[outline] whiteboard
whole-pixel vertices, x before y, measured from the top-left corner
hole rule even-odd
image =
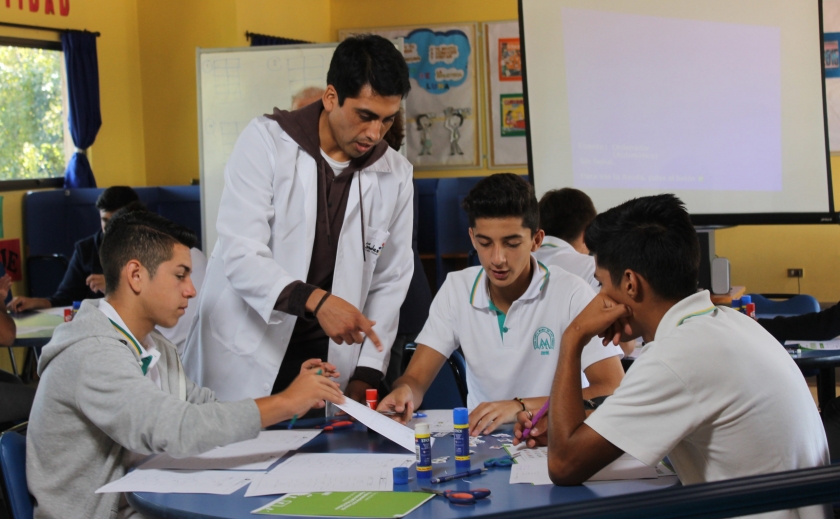
[[[338,43],[219,49],[197,49],[197,81],[201,204],[202,212],[202,239],[206,250],[211,251],[216,242],[216,223],[220,199],[224,186],[224,169],[238,136],[253,118],[272,112],[274,107],[286,110],[290,108],[293,95],[305,87],[314,86],[324,88],[331,58]]]

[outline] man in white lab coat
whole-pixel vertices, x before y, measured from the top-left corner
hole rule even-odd
[[[410,89],[406,62],[388,39],[369,35],[347,39],[336,48],[327,77],[328,86],[321,100],[293,112],[280,111],[252,120],[240,136],[225,169],[225,181],[217,223],[218,240],[209,261],[204,288],[199,301],[199,316],[189,334],[183,360],[189,376],[199,384],[213,389],[222,401],[259,397],[282,391],[295,377],[292,368],[299,358],[321,357],[338,367],[340,385],[349,397],[362,402],[366,388],[376,388],[388,366],[388,352],[397,330],[399,311],[412,276],[412,166],[383,140]]]

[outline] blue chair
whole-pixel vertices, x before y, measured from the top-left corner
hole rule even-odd
[[[15,430],[9,430],[0,435],[0,472],[2,472],[2,487],[3,497],[8,513],[12,519],[33,519],[33,500],[28,491],[26,479],[26,442],[25,437]]]
[[[417,238],[418,244],[418,251],[421,255],[430,254],[435,254],[436,248],[436,194],[438,183],[438,179],[414,179],[414,188],[418,195],[418,234]]]
[[[27,257],[26,261],[28,288],[27,294],[31,297],[37,297],[46,298],[53,295],[62,281],[69,264],[68,258],[61,254],[52,254],[48,255],[34,255]]]
[[[450,409],[466,406],[466,369],[463,357],[456,351],[441,368],[425,395],[419,409]],[[412,354],[416,348],[416,343],[410,343],[406,345],[406,352]]]
[[[787,315],[800,315],[808,313],[817,312],[821,310],[819,303],[813,296],[802,294],[797,295],[775,294],[750,294],[756,309],[756,314]],[[772,300],[774,299],[783,299],[781,300]]]

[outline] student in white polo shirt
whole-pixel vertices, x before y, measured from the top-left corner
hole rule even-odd
[[[537,260],[547,265],[555,265],[582,278],[597,292],[600,288],[600,284],[594,276],[595,270],[595,262],[584,242],[584,230],[598,214],[589,196],[573,187],[547,191],[539,201],[540,227],[546,234],[540,248],[533,253]]]
[[[713,306],[708,291],[696,292],[700,253],[696,233],[681,201],[671,194],[634,199],[597,216],[586,232],[586,243],[595,256],[602,289],[562,335],[558,367],[552,389],[548,419],[537,424],[537,438],[528,443],[545,442],[548,431],[549,472],[555,484],[578,485],[625,452],[652,466],[667,455],[684,485],[818,466],[829,463],[827,442],[816,406],[799,369],[777,341],[752,319],[729,308]],[[649,342],[616,391],[597,410],[586,418],[579,393],[581,356],[595,335],[605,337],[604,342],[639,336]],[[824,517],[827,510],[820,506],[768,514],[773,517]],[[522,414],[516,428],[517,443],[530,421]]]
[[[540,247],[543,236],[538,224],[538,205],[532,187],[520,177],[506,173],[489,176],[477,184],[462,202],[470,221],[469,233],[482,265],[450,274],[433,301],[428,319],[417,340],[417,349],[404,375],[395,381],[393,392],[382,400],[378,409],[400,412],[398,419],[405,422],[422,401],[425,393],[448,357],[460,346],[467,364],[468,406],[470,410],[470,434],[488,434],[500,424],[513,422],[519,411],[533,412],[541,407],[550,389],[559,352],[559,340],[568,324],[595,297],[592,289],[578,277],[558,268],[542,265],[530,254]],[[622,378],[621,349],[615,346],[604,347],[595,339],[585,351],[579,379],[588,398],[611,394]]]

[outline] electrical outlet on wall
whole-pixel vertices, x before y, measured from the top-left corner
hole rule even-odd
[[[804,277],[804,269],[798,268],[788,268],[787,271],[787,277],[792,278],[800,278]]]

